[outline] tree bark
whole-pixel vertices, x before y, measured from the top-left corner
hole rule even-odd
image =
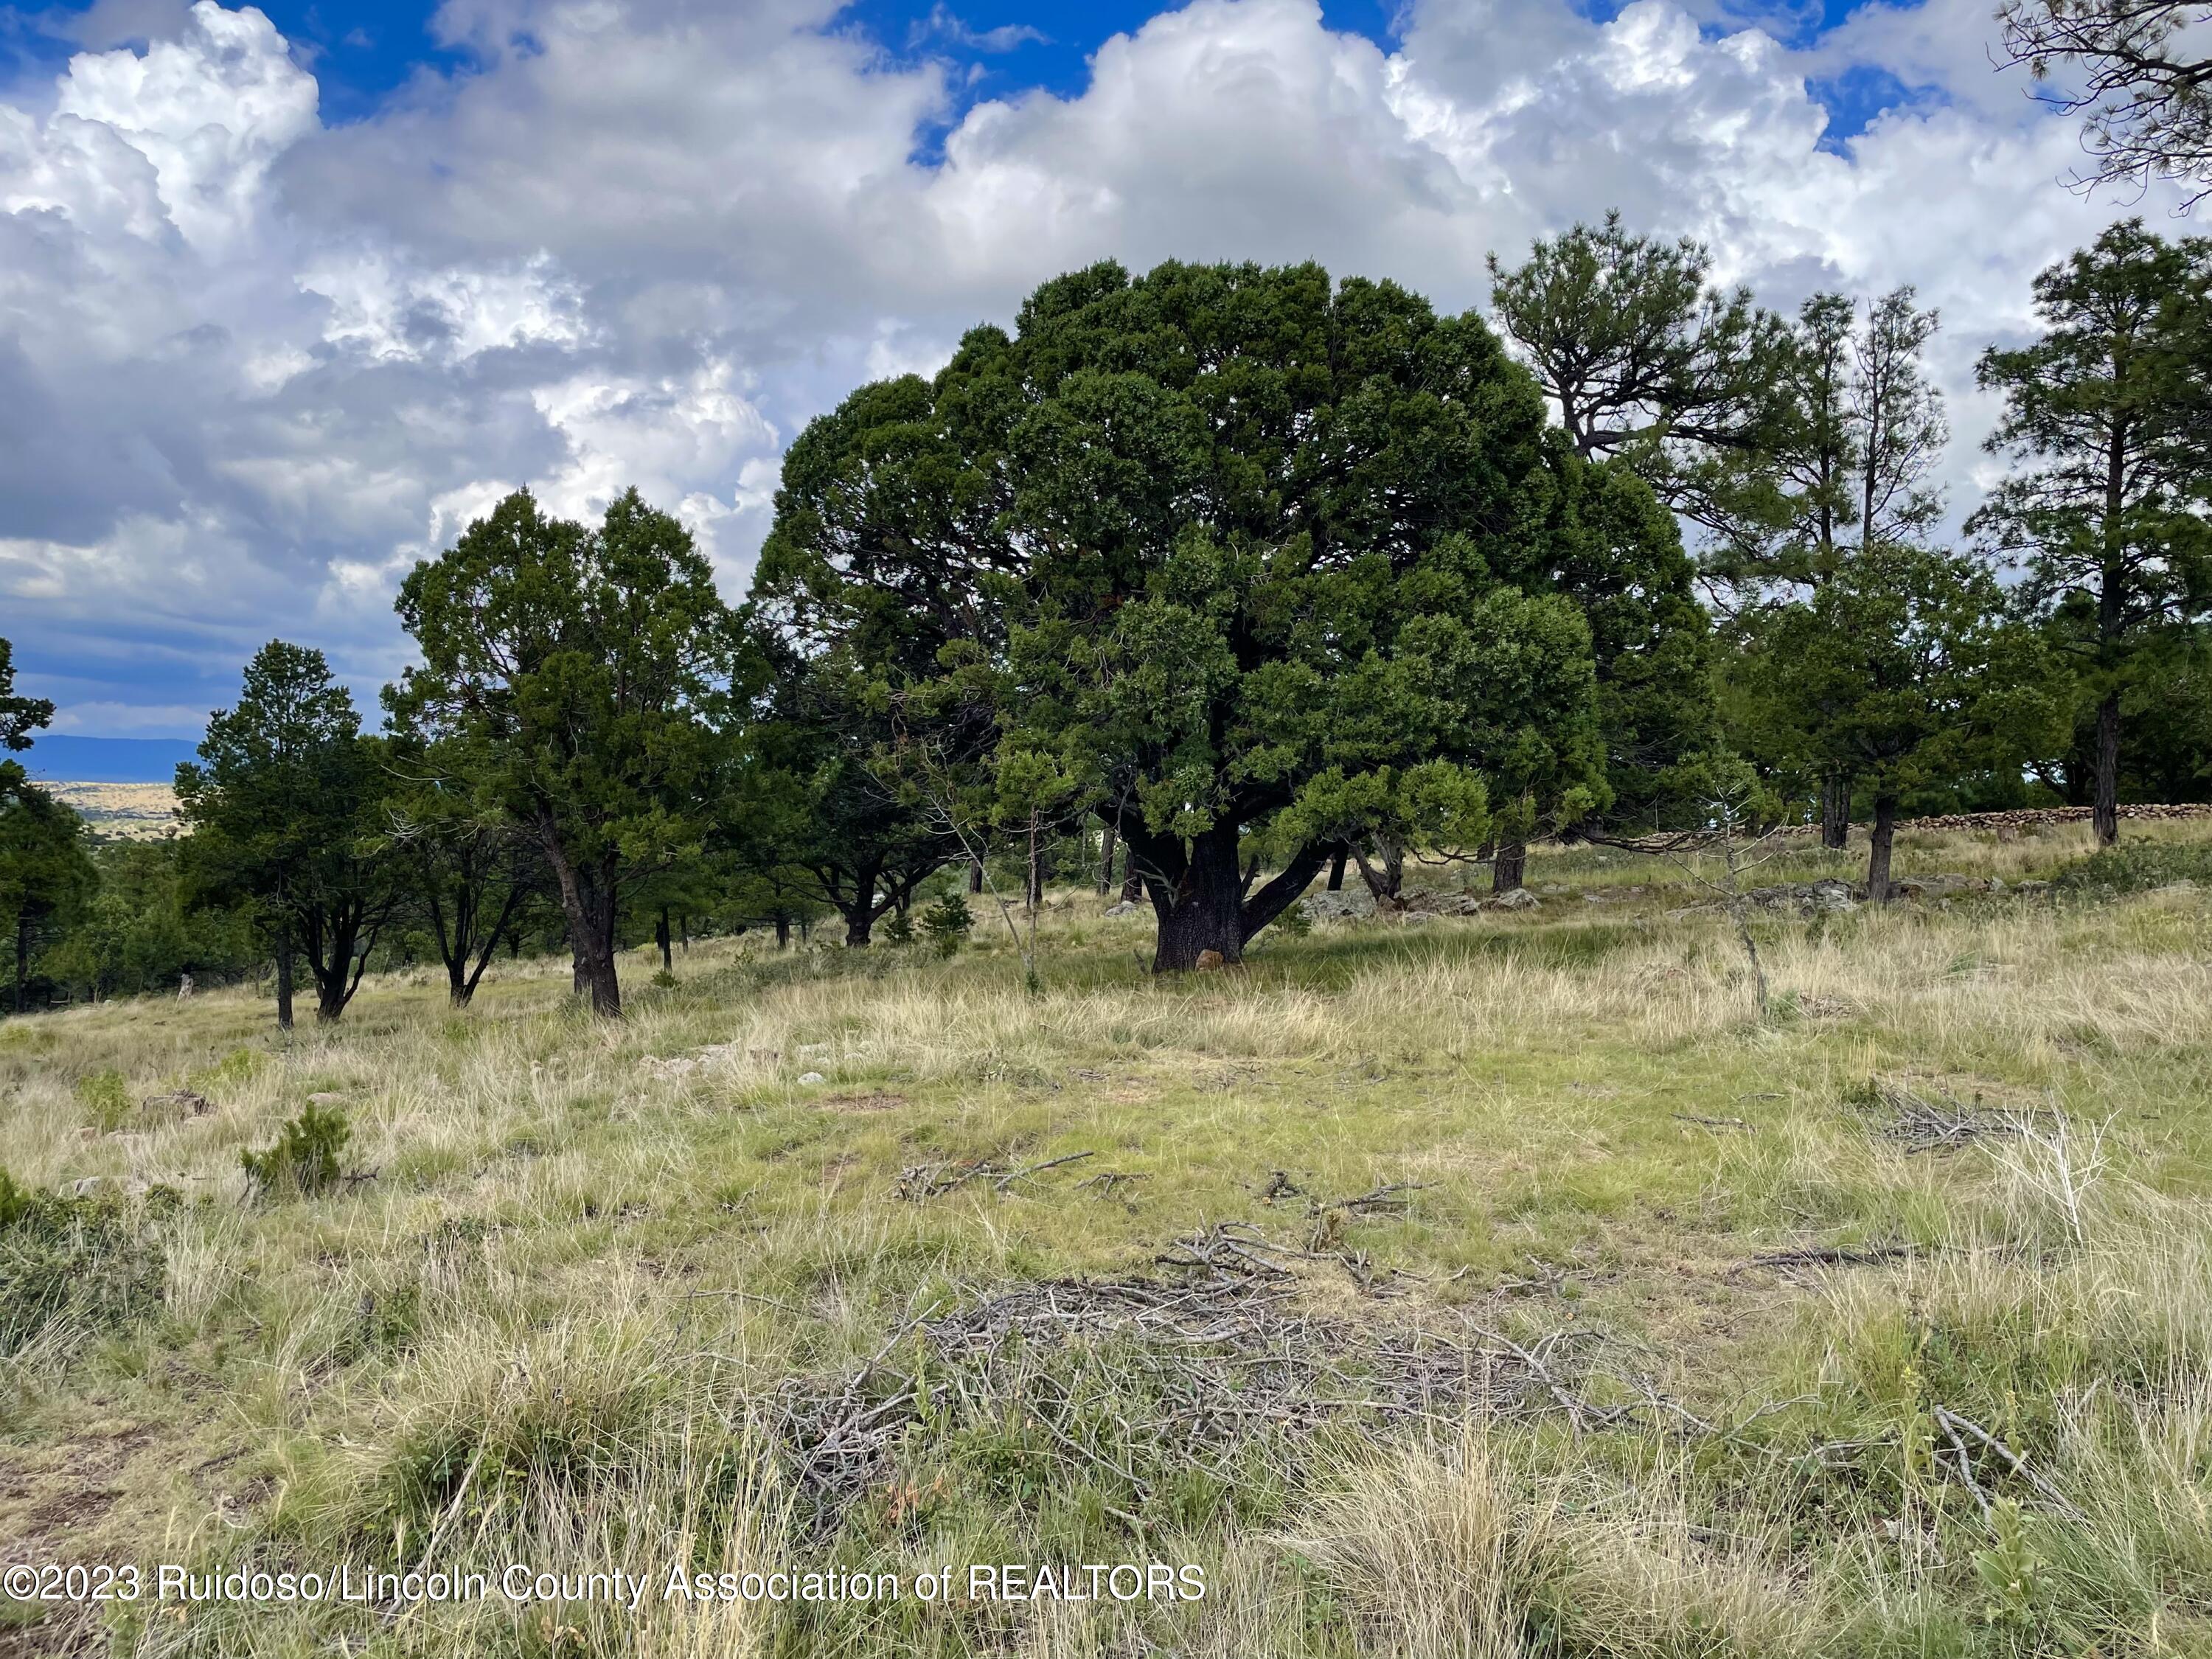
[[[1527,848],[1525,843],[1516,842],[1498,846],[1493,857],[1493,893],[1501,894],[1522,886],[1525,878]]]
[[[1396,912],[1405,908],[1402,893],[1404,853],[1402,847],[1386,841],[1379,841],[1376,847],[1378,863],[1371,863],[1363,851],[1352,854],[1379,912]]]
[[[358,939],[355,928],[338,923],[331,928],[327,961],[311,952],[311,963],[317,982],[317,1021],[323,1025],[338,1022],[351,995],[346,980],[352,967]]]
[[[968,890],[970,894],[981,894],[984,890],[984,872],[981,860],[971,859],[969,862]]]
[[[659,910],[656,924],[655,937],[661,957],[663,972],[673,974],[672,937],[669,908],[664,905]]]
[[[1102,832],[1102,854],[1097,878],[1097,893],[1103,896],[1111,891],[1115,872],[1115,857],[1116,848],[1116,827],[1110,819],[1104,823]]]
[[[290,1030],[295,1024],[294,1007],[295,949],[289,915],[280,921],[276,941],[276,994],[277,1023],[281,1030]]]
[[[1240,837],[1236,825],[1217,825],[1186,844],[1175,837],[1145,837],[1142,883],[1152,902],[1158,923],[1154,973],[1181,972],[1196,968],[1202,953],[1218,951],[1224,966],[1242,962],[1243,946],[1301,896],[1328,860],[1328,848],[1316,843],[1300,849],[1285,868],[1259,890],[1246,896],[1252,877],[1239,866]]]
[[[2112,690],[2100,701],[2097,710],[2094,795],[2093,814],[2095,839],[2100,847],[2115,844],[2118,836],[2118,787],[2121,719],[2120,697],[2118,690]]]
[[[1869,866],[1868,890],[1869,901],[1879,903],[1889,902],[1893,891],[1890,875],[1893,838],[1899,801],[1895,797],[1877,795],[1874,804],[1874,817]]]
[[[606,1018],[618,1018],[622,1011],[614,945],[617,897],[612,858],[606,858],[596,870],[571,860],[550,820],[540,824],[539,841],[556,877],[570,934],[578,992],[589,994],[593,1013]]]
[[[1340,844],[1332,854],[1326,890],[1333,892],[1342,890],[1348,859],[1348,848]]]
[[[1153,970],[1156,974],[1191,970],[1206,951],[1218,951],[1224,966],[1241,962],[1245,936],[1242,924],[1243,890],[1235,826],[1217,826],[1193,840],[1188,854],[1179,860],[1147,856],[1147,865],[1182,866],[1172,881],[1147,871],[1142,879],[1155,909],[1158,927]]]
[[[791,933],[791,918],[788,913],[779,910],[775,915],[774,919],[778,950],[781,951],[789,948]]]
[[[1136,850],[1133,842],[1125,842],[1120,900],[1125,902],[1136,902],[1141,896],[1143,890],[1142,878],[1138,867]]]
[[[1847,846],[1853,781],[1848,774],[1834,773],[1823,777],[1820,799],[1822,846],[1830,850],[1842,850]]]

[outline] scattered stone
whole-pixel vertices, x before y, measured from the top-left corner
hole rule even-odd
[[[1107,917],[1119,917],[1136,914],[1140,907],[1135,901],[1122,900],[1109,906],[1102,913]]]
[[[141,1103],[142,1113],[149,1117],[168,1120],[206,1115],[211,1109],[211,1103],[204,1097],[191,1090],[179,1090],[171,1092],[147,1097]]]
[[[337,1091],[319,1091],[309,1094],[307,1097],[307,1103],[313,1106],[327,1108],[343,1104],[343,1096]]]
[[[823,1084],[827,1080],[824,1075],[819,1072],[811,1071],[800,1075],[797,1081],[802,1085],[811,1085]]]
[[[1489,900],[1484,908],[1488,908],[1511,911],[1526,911],[1541,908],[1541,901],[1533,893],[1524,887],[1517,887]]]
[[[1372,915],[1376,908],[1372,896],[1362,886],[1334,890],[1309,891],[1302,901],[1310,919],[1317,921],[1354,919]]]
[[[1468,915],[1477,914],[1482,907],[1482,901],[1475,895],[1438,890],[1421,890],[1404,896],[1401,907],[1409,918],[1435,915]]]

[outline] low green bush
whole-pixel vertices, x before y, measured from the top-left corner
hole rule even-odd
[[[2110,847],[2063,867],[2053,878],[2056,890],[2083,896],[2115,896],[2145,891],[2186,881],[2212,887],[2212,844],[2135,841]]]
[[[116,1132],[131,1119],[131,1103],[125,1079],[119,1071],[110,1068],[81,1077],[74,1085],[74,1092],[92,1125],[104,1133]]]
[[[923,913],[921,927],[938,956],[946,958],[957,954],[975,926],[975,917],[963,898],[956,893],[945,892]]]
[[[157,1188],[137,1206],[111,1185],[82,1195],[46,1193],[25,1188],[0,1170],[0,1358],[15,1357],[40,1338],[75,1328],[79,1335],[115,1328],[159,1304],[167,1260],[150,1223],[175,1207],[179,1200],[173,1188]]]
[[[341,1179],[340,1158],[352,1133],[344,1111],[309,1103],[298,1116],[283,1126],[275,1145],[259,1152],[246,1149],[240,1153],[241,1164],[258,1193],[264,1195],[291,1194],[311,1196],[329,1189]]]

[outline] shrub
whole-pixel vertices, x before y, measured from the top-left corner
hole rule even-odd
[[[2106,848],[2061,868],[2053,879],[2058,891],[2085,896],[2115,896],[2153,890],[2185,881],[2212,887],[2212,845],[2145,841],[2136,841]]]
[[[125,1079],[120,1072],[112,1068],[80,1077],[74,1086],[74,1093],[94,1127],[103,1133],[113,1133],[131,1120],[131,1104]]]
[[[910,945],[915,940],[915,933],[911,919],[905,910],[895,909],[884,928],[884,936],[886,942],[895,946],[903,946]]]
[[[241,1151],[241,1165],[259,1194],[289,1191],[304,1196],[317,1194],[335,1185],[341,1176],[340,1157],[350,1137],[350,1127],[343,1110],[309,1103],[298,1116],[283,1126],[275,1144],[264,1152]]]
[[[40,1337],[75,1331],[79,1335],[121,1325],[159,1304],[163,1284],[165,1255],[143,1223],[176,1205],[174,1190],[157,1188],[137,1213],[112,1186],[85,1195],[65,1195],[27,1189],[0,1170],[0,1358],[16,1356]]]
[[[963,897],[957,893],[946,892],[924,912],[921,926],[938,956],[949,958],[958,951],[975,924],[975,917]]]

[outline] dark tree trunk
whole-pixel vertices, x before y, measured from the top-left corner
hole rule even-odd
[[[2095,765],[2093,817],[2096,842],[2101,846],[2113,845],[2118,838],[2118,785],[2121,725],[2120,696],[2116,690],[2108,691],[2098,706],[2095,732]]]
[[[690,941],[688,912],[679,912],[678,916],[678,942],[681,949],[688,954]]]
[[[616,866],[611,856],[593,866],[572,861],[550,823],[541,825],[539,840],[558,884],[574,958],[576,986],[580,994],[588,994],[594,1014],[613,1018],[621,1016],[621,1004],[615,945],[617,916]]]
[[[1853,781],[1849,774],[1837,773],[1823,777],[1820,799],[1821,839],[1823,847],[1830,850],[1842,850],[1847,846]]]
[[[1120,898],[1122,902],[1136,902],[1141,896],[1143,891],[1142,878],[1138,867],[1136,849],[1133,842],[1125,842]]]
[[[1165,849],[1147,846],[1146,865],[1164,866],[1160,877],[1147,871],[1143,880],[1152,902],[1158,923],[1154,973],[1178,972],[1195,969],[1203,952],[1217,951],[1224,965],[1240,963],[1245,938],[1242,922],[1243,887],[1237,831],[1231,826],[1212,829],[1193,841],[1187,858],[1154,856]],[[1179,862],[1183,866],[1172,882],[1165,878],[1165,871]]]
[[[279,925],[276,943],[276,994],[277,1022],[281,1030],[290,1030],[294,1025],[295,947],[289,919],[286,918]]]
[[[1516,842],[1498,846],[1493,855],[1493,893],[1502,894],[1522,886],[1525,877],[1527,854],[1526,843]]]
[[[1112,889],[1115,873],[1115,858],[1116,848],[1116,827],[1110,819],[1103,826],[1102,831],[1102,854],[1098,871],[1097,891],[1101,896],[1107,895]]]
[[[359,983],[370,940],[363,939],[361,912],[348,902],[325,912],[319,907],[309,914],[308,959],[317,989],[317,1023],[337,1024]]]
[[[15,943],[14,985],[12,1011],[19,1016],[26,1012],[30,923],[27,908],[18,916]]]
[[[664,972],[672,973],[672,937],[669,909],[665,905],[659,910],[656,924],[655,939],[659,951]]]
[[[1402,890],[1404,860],[1402,847],[1385,842],[1377,843],[1376,862],[1370,862],[1364,852],[1355,852],[1352,855],[1378,911],[1397,911],[1404,909]]]
[[[1256,892],[1247,894],[1255,875],[1239,867],[1240,838],[1235,825],[1220,825],[1192,840],[1188,848],[1178,838],[1145,836],[1142,847],[1131,837],[1131,849],[1142,851],[1142,883],[1152,902],[1158,927],[1153,969],[1157,974],[1194,969],[1204,952],[1217,951],[1224,966],[1241,962],[1243,945],[1299,897],[1328,860],[1328,848],[1316,843],[1300,849],[1283,871]]]
[[[1875,902],[1888,902],[1893,893],[1890,875],[1893,838],[1899,802],[1895,797],[1877,796],[1875,801],[1868,880],[1869,900]]]
[[[1331,857],[1326,890],[1333,892],[1342,890],[1349,854],[1347,848],[1340,844],[1334,850]]]
[[[968,890],[970,894],[981,894],[984,890],[984,872],[981,860],[970,859],[968,878]]]
[[[778,910],[774,918],[778,951],[788,949],[791,935],[791,918],[787,913]]]

